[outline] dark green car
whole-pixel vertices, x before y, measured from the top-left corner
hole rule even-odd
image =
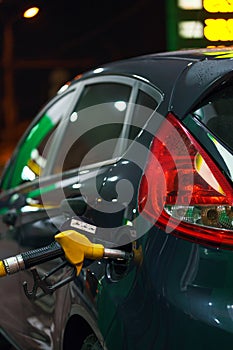
[[[233,215],[233,55],[231,48],[181,51],[150,55],[112,63],[95,69],[65,85],[37,116],[19,143],[2,176],[0,199],[0,260],[51,244],[56,234],[67,229],[77,230],[86,235],[91,242],[103,244],[106,248],[121,250],[129,255],[125,259],[107,258],[96,260],[85,259],[81,272],[59,288],[52,289],[70,276],[70,265],[60,267],[64,259],[55,258],[37,266],[32,273],[31,269],[0,279],[0,326],[3,339],[1,349],[10,349],[8,342],[23,350],[41,349],[124,350],[188,350],[231,350],[233,346]]]

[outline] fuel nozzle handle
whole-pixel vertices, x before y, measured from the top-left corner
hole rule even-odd
[[[77,275],[79,274],[82,268],[84,259],[87,258],[87,259],[96,260],[103,258],[125,259],[129,259],[131,257],[130,253],[121,250],[115,249],[106,248],[101,244],[96,244],[91,242],[85,235],[81,234],[76,231],[72,230],[68,230],[60,233],[55,236],[56,241],[61,245],[64,251],[66,259],[73,265],[75,265],[77,271]]]
[[[76,267],[77,276],[80,272],[85,258],[94,260],[106,257],[118,259],[129,259],[130,254],[121,250],[105,248],[104,245],[92,243],[85,235],[73,230],[68,230],[60,233],[55,236],[55,241],[49,245],[44,247],[29,251],[1,260],[0,261],[0,277],[15,273],[21,270],[25,270],[50,260],[60,257],[64,257],[68,262]]]

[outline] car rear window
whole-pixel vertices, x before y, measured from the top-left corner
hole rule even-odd
[[[198,117],[201,122],[206,125],[208,129],[220,139],[229,147],[233,150],[233,135],[232,137],[233,129],[233,84],[225,84],[220,87],[217,91],[206,98],[200,106],[194,113],[195,116]]]

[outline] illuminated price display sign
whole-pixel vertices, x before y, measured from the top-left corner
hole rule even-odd
[[[215,46],[228,46],[233,44],[233,0],[167,0],[167,36],[168,50],[172,50],[184,48]]]

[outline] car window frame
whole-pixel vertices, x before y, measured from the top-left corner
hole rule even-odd
[[[103,75],[96,77],[92,77],[77,81],[75,89],[75,98],[74,103],[70,106],[69,110],[63,118],[63,123],[60,123],[53,142],[48,153],[48,163],[41,177],[50,176],[56,176],[53,171],[57,154],[58,154],[61,142],[66,132],[70,117],[86,86],[99,83],[115,83],[124,84],[130,86],[132,90],[131,89],[130,97],[128,102],[129,106],[125,116],[123,128],[116,147],[116,153],[121,155],[103,161],[82,166],[65,171],[64,173],[71,173],[78,170],[83,171],[94,168],[112,164],[121,159],[127,148],[125,141],[129,132],[128,124],[132,121],[134,109],[134,104],[137,98],[139,90],[141,90],[153,98],[158,103],[156,108],[157,110],[163,99],[163,93],[153,85],[146,81],[140,80],[140,77],[125,76],[117,75]]]

